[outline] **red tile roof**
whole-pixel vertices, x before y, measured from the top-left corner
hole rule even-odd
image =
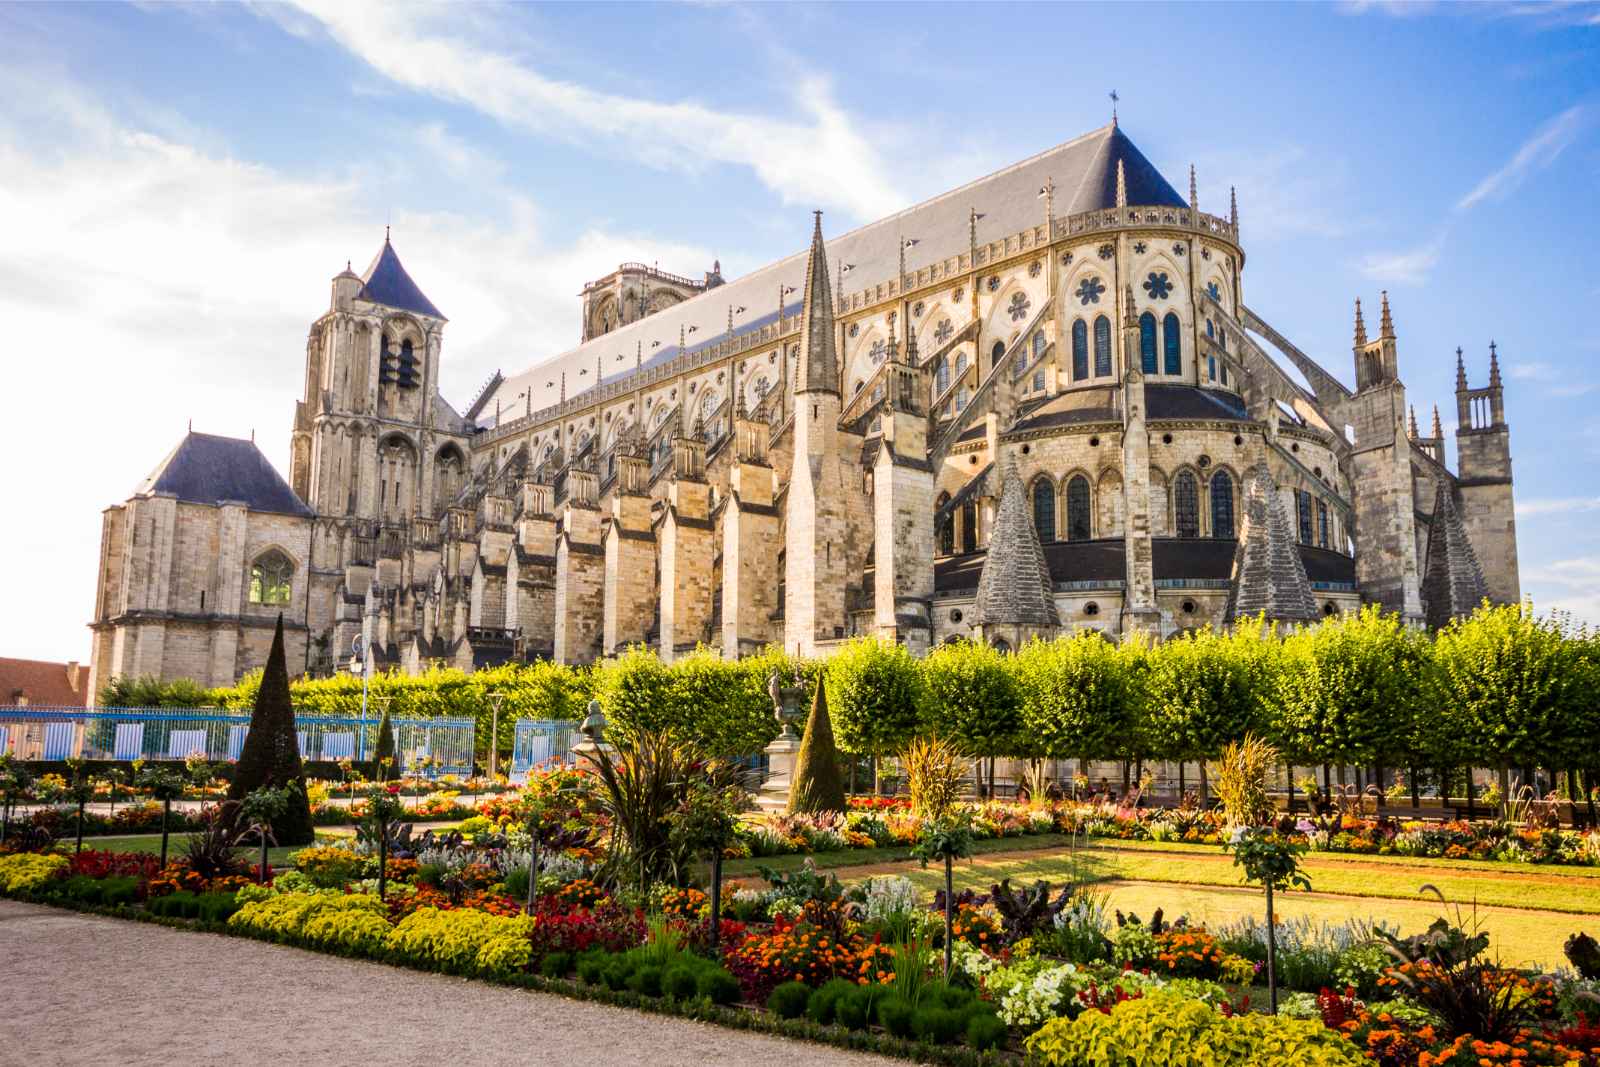
[[[86,663],[65,663],[6,658],[0,658],[0,705],[66,706],[81,707],[88,705],[87,685],[89,668]]]

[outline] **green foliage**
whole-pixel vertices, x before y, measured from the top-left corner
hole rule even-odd
[[[314,834],[298,743],[285,659],[282,619],[280,615],[246,739],[231,781],[228,796],[230,800],[239,801],[262,787],[295,787],[283,812],[272,820],[273,837],[279,845],[303,845],[312,843]]]
[[[1248,882],[1279,890],[1296,888],[1308,890],[1312,887],[1309,878],[1300,870],[1300,859],[1307,847],[1304,842],[1282,837],[1266,827],[1238,827],[1223,848],[1233,854],[1235,866],[1241,867]]]
[[[857,988],[854,982],[843,978],[833,978],[826,982],[809,997],[804,1011],[812,1021],[822,1025],[828,1025],[835,1021],[835,1010],[840,1000]]]
[[[1254,826],[1268,823],[1274,815],[1274,807],[1267,790],[1267,777],[1278,761],[1277,749],[1251,734],[1247,734],[1242,741],[1228,743],[1218,762],[1216,790],[1222,805],[1226,823],[1230,826]]]
[[[910,1036],[914,1009],[907,1001],[897,995],[891,994],[880,999],[877,1010],[878,1023],[893,1036],[902,1038]]]
[[[915,738],[908,743],[900,758],[906,772],[912,812],[920,818],[934,820],[945,818],[953,812],[960,798],[960,785],[966,769],[956,744],[936,735]]]
[[[921,828],[918,840],[910,853],[925,867],[930,860],[939,861],[963,859],[972,855],[975,841],[970,811],[963,811],[958,814],[925,822]]]
[[[918,662],[904,646],[876,638],[864,638],[849,642],[829,660],[826,681],[832,722],[839,747],[846,752],[884,756],[897,752],[922,729],[926,689]]]
[[[934,731],[953,740],[965,755],[977,757],[1010,755],[1018,750],[1022,725],[1022,696],[1017,671],[1008,657],[986,643],[964,641],[939,646],[920,665],[926,686],[928,722]]]
[[[809,1001],[813,994],[811,987],[800,981],[791,981],[779,985],[769,994],[766,1004],[767,1009],[779,1018],[794,1019],[805,1013]]]
[[[378,782],[388,781],[391,776],[398,777],[403,774],[403,768],[398,763],[398,751],[389,709],[385,704],[378,724],[376,742],[374,750],[375,777]]]
[[[817,685],[815,694],[796,762],[791,785],[788,808],[791,813],[843,812],[846,808],[845,791],[828,708],[826,685]]]
[[[696,981],[697,993],[718,1005],[730,1005],[739,1002],[740,990],[738,979],[723,967],[704,969],[699,974]]]
[[[875,986],[855,986],[836,1001],[834,1008],[834,1018],[837,1023],[851,1030],[865,1029],[872,1019],[874,1006],[878,991]]]
[[[1224,633],[1207,628],[1167,641],[1151,652],[1145,676],[1150,733],[1157,754],[1168,759],[1201,760],[1214,758],[1227,743],[1254,732],[1263,734],[1274,686],[1270,685],[1271,647],[1257,626],[1245,625]]]
[[[787,659],[774,649],[736,662],[727,660],[703,648],[668,665],[647,649],[634,647],[595,673],[594,689],[608,719],[608,737],[617,742],[642,733],[666,733],[680,741],[720,755],[741,756],[758,752],[777,735],[767,688],[767,679],[774,668],[789,676],[795,672]]]
[[[971,1015],[968,1020],[966,1034],[966,1042],[977,1050],[982,1051],[1001,1047],[1007,1039],[1008,1027],[998,1016],[985,1012],[979,1012]]]
[[[1021,696],[1021,736],[1017,754],[1041,758],[1116,759],[1136,754],[1140,705],[1139,688],[1147,652],[1138,641],[1117,645],[1093,631],[1085,631],[1049,642],[1032,641],[1023,646],[1013,661]]]

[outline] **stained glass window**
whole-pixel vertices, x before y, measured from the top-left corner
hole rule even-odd
[[[1081,281],[1076,293],[1080,300],[1081,305],[1086,306],[1092,303],[1098,303],[1101,295],[1105,290],[1104,282],[1095,277],[1087,277]]]
[[[1171,294],[1172,286],[1168,275],[1164,272],[1150,272],[1142,286],[1152,299],[1164,299]]]
[[[1164,372],[1169,375],[1177,375],[1182,373],[1180,326],[1178,317],[1172,313],[1168,313],[1163,320]]]
[[[1035,481],[1033,488],[1033,498],[1034,520],[1039,539],[1043,543],[1055,541],[1055,488],[1048,478],[1041,477]]]
[[[936,369],[936,395],[941,395],[947,390],[950,380],[950,371],[948,359],[940,359]]]
[[[1217,471],[1212,477],[1210,486],[1212,521],[1212,537],[1230,539],[1234,537],[1234,521],[1233,488],[1231,477],[1226,471]]]
[[[961,534],[962,552],[969,553],[976,551],[977,543],[977,513],[975,503],[970,499],[961,506]]]
[[[1088,539],[1092,536],[1090,486],[1087,478],[1080,474],[1070,479],[1067,488],[1067,520],[1069,540],[1079,540]]]
[[[1082,380],[1088,378],[1088,353],[1087,330],[1085,322],[1081,318],[1075,320],[1072,327],[1072,371],[1074,380]]]
[[[293,564],[280,553],[273,551],[261,557],[251,568],[249,596],[250,603],[268,605],[284,605],[290,603],[292,582]]]
[[[1312,496],[1309,492],[1301,490],[1297,491],[1299,540],[1305,544],[1313,544],[1313,536]]]
[[[1316,507],[1317,513],[1317,543],[1319,547],[1325,548],[1329,547],[1329,516],[1326,504],[1319,500]]]
[[[1146,374],[1155,374],[1158,369],[1156,346],[1156,321],[1154,315],[1147,311],[1141,315],[1139,322],[1140,328],[1140,351],[1142,372]]]
[[[1199,536],[1198,493],[1196,479],[1191,471],[1182,471],[1173,482],[1174,515],[1177,535],[1183,538],[1194,538]]]
[[[1032,387],[1033,391],[1041,391],[1045,388],[1046,382],[1046,377],[1043,368],[1035,371],[1032,383]]]
[[[1111,335],[1109,319],[1103,315],[1096,318],[1094,326],[1095,350],[1095,375],[1100,376],[1108,376],[1112,373]]]

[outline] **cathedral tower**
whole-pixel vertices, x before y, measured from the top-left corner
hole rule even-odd
[[[1456,392],[1458,411],[1457,444],[1461,519],[1476,553],[1491,599],[1501,604],[1520,601],[1520,591],[1509,438],[1496,345],[1491,340],[1489,382],[1486,388],[1469,388],[1461,353],[1458,348]]]

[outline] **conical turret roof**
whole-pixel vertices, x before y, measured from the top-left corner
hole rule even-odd
[[[1488,594],[1486,582],[1455,503],[1453,488],[1445,478],[1436,480],[1436,494],[1427,545],[1427,553],[1421,590],[1426,622],[1430,629],[1443,629],[1452,619],[1469,615]]]
[[[1026,490],[1009,452],[1002,461],[1002,485],[995,523],[979,580],[974,621],[978,626],[1010,626],[1055,627],[1060,625],[1049,567],[1030,514]]]
[[[359,299],[389,307],[413,312],[442,320],[444,316],[423,293],[406,271],[386,234],[384,245],[362,277],[363,287],[357,295]]]
[[[1269,621],[1306,622],[1320,617],[1304,564],[1296,544],[1290,518],[1265,463],[1258,463],[1245,474],[1243,522],[1233,568],[1232,585],[1224,618],[1229,622],[1264,614]]]
[[[840,388],[831,290],[829,284],[826,254],[821,227],[821,211],[815,213],[814,231],[806,265],[800,359],[795,388],[796,393],[815,392],[840,393]]]

